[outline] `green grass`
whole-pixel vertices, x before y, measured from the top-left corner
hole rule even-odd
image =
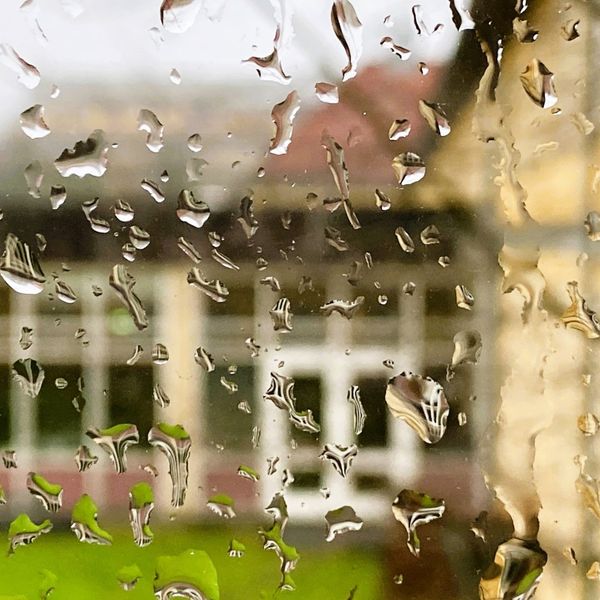
[[[80,543],[69,531],[52,531],[28,546],[18,548],[12,557],[3,553],[0,559],[0,600],[6,596],[21,595],[30,600],[40,599],[40,585],[44,577],[42,570],[47,568],[57,576],[56,591],[49,597],[53,600],[137,600],[154,598],[152,585],[156,557],[163,555],[176,555],[189,548],[204,550],[210,555],[218,572],[221,600],[255,600],[281,597],[299,600],[347,600],[353,587],[359,585],[353,600],[380,600],[384,597],[381,555],[372,548],[351,546],[334,542],[330,544],[297,544],[301,557],[293,576],[297,586],[297,591],[275,593],[279,580],[279,562],[274,552],[264,550],[255,531],[247,528],[185,528],[175,523],[152,526],[156,540],[145,549],[134,546],[129,530],[108,528],[114,537],[113,545],[104,547]],[[132,591],[126,592],[117,583],[117,573],[122,567],[136,563],[144,575]],[[230,558],[226,553],[232,536],[246,545],[246,555],[241,558]]]

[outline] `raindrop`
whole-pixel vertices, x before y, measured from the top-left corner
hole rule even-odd
[[[228,556],[232,558],[240,558],[244,556],[246,551],[246,548],[244,544],[234,538],[230,541],[228,549]]]
[[[58,299],[67,304],[71,304],[77,301],[78,297],[70,286],[65,282],[59,279],[55,280],[55,292]]]
[[[362,25],[350,0],[333,0],[331,12],[331,21],[334,33],[340,42],[346,54],[348,61],[347,65],[342,70],[342,80],[346,81],[356,76],[357,73],[358,63],[362,53]]]
[[[211,372],[215,370],[215,364],[213,359],[211,355],[202,347],[198,347],[195,352],[194,356],[195,362],[203,368],[207,372]]]
[[[50,198],[51,206],[53,210],[57,210],[66,200],[67,196],[65,187],[61,185],[60,186],[52,185],[50,192]]]
[[[445,504],[443,500],[433,498],[426,494],[416,492],[412,490],[405,489],[397,496],[392,505],[392,510],[395,518],[403,525],[407,532],[407,545],[410,551],[413,555],[418,557],[420,553],[420,540],[415,529],[421,525],[426,524],[434,520],[441,518],[445,510]]]
[[[131,222],[134,217],[134,211],[130,204],[122,199],[118,199],[115,204],[113,208],[116,217],[119,221],[124,223]]]
[[[349,506],[341,506],[343,507],[328,511],[325,516],[327,528],[326,542],[332,542],[336,536],[355,531],[359,531],[363,525],[363,520],[357,516],[353,508]]]
[[[29,89],[36,88],[40,81],[40,74],[37,68],[23,59],[9,44],[0,44],[0,62],[18,76],[17,80],[23,85]]]
[[[51,88],[50,97],[51,99],[55,99],[59,97],[60,93],[60,89],[57,85],[53,84]]]
[[[328,244],[335,249],[340,252],[348,251],[350,248],[349,244],[341,238],[341,234],[340,230],[330,226],[326,226],[324,231],[325,239]]]
[[[539,60],[534,58],[526,67],[520,76],[520,80],[525,91],[534,103],[543,108],[548,108],[554,106],[558,101],[554,83],[554,74]]]
[[[218,516],[226,519],[230,519],[236,517],[234,501],[230,496],[221,493],[213,495],[207,502],[207,507]]]
[[[82,209],[93,231],[97,233],[105,234],[110,232],[110,226],[107,220],[99,217],[95,217],[91,214],[98,208],[99,202],[99,198],[97,197],[82,203]]]
[[[140,358],[144,351],[142,346],[138,344],[138,345],[135,346],[132,356],[128,359],[127,359],[126,363],[128,366],[132,366],[136,364]]]
[[[592,211],[587,214],[584,224],[586,231],[587,236],[593,241],[600,241],[600,213],[596,211]]]
[[[73,149],[65,148],[58,158],[54,161],[54,165],[61,176],[66,177],[73,175],[82,178],[87,175],[96,177],[100,177],[106,172],[108,160],[107,156],[110,144],[106,141],[104,132],[99,129],[93,131],[85,141],[77,141]]]
[[[253,209],[253,201],[251,197],[247,196],[242,198],[240,205],[240,214],[237,219],[249,241],[255,235],[258,229],[259,225],[258,221],[255,217]]]
[[[401,60],[408,60],[412,53],[410,50],[399,45],[395,44],[392,38],[388,36],[381,38],[380,45],[385,48],[388,49]]]
[[[178,248],[189,258],[196,264],[201,262],[202,258],[198,251],[193,244],[182,236],[178,238]]]
[[[596,581],[600,580],[600,564],[598,561],[594,561],[590,566],[586,573],[586,578],[590,580],[596,580]]]
[[[129,236],[130,242],[134,248],[138,250],[142,250],[146,248],[150,243],[150,234],[146,231],[137,226],[134,225],[129,228]]]
[[[347,395],[347,401],[353,406],[353,426],[354,434],[358,436],[362,433],[366,418],[366,414],[361,401],[359,386],[353,385],[349,389]]]
[[[256,482],[260,479],[260,474],[256,470],[251,467],[244,465],[238,467],[237,473],[240,477],[251,480],[251,481]]]
[[[572,41],[578,38],[580,35],[578,28],[580,21],[579,19],[575,20],[568,20],[561,28],[561,34],[563,38],[567,41]]]
[[[204,201],[195,199],[193,192],[191,190],[183,189],[178,196],[177,217],[183,222],[200,229],[206,222],[210,215],[210,208]]]
[[[285,100],[275,105],[271,112],[271,117],[275,127],[275,132],[273,137],[270,141],[269,150],[271,154],[279,155],[286,154],[292,139],[293,127],[293,123],[300,106],[300,97],[295,90],[288,94]]]
[[[404,185],[411,185],[421,180],[425,176],[426,168],[424,161],[417,154],[410,152],[397,155],[392,162],[392,168],[397,178],[399,184]]]
[[[114,466],[117,473],[124,473],[127,468],[126,451],[132,445],[139,444],[139,435],[137,427],[132,424],[119,424],[112,427],[104,429],[90,428],[86,431],[86,435],[107,452]]]
[[[146,147],[151,151],[155,153],[159,152],[162,149],[163,145],[164,126],[153,112],[147,109],[141,109],[137,117],[138,130],[147,133],[146,140]]]
[[[449,409],[449,405],[442,386],[430,378],[410,373],[403,372],[388,381],[385,397],[386,402],[393,416],[405,421],[419,436],[423,441],[430,444],[436,443],[444,436]]]
[[[36,361],[30,358],[16,360],[12,366],[12,373],[13,377],[27,395],[33,398],[37,397],[41,389],[45,376],[45,372],[42,366]]]
[[[28,350],[32,346],[33,342],[33,329],[25,326],[21,328],[21,332],[19,340],[19,344],[22,350]]]
[[[513,32],[515,36],[520,43],[532,43],[536,41],[539,35],[539,31],[529,25],[528,21],[524,19],[515,18],[513,21]]]
[[[161,203],[165,200],[165,196],[157,183],[150,179],[144,178],[141,182],[141,188],[148,193],[153,200],[157,203]]]
[[[376,188],[375,195],[376,207],[383,211],[388,211],[391,207],[391,202],[388,196],[380,190]]]
[[[277,292],[281,291],[281,287],[279,282],[277,278],[273,276],[269,276],[260,279],[259,283],[262,285],[268,285],[272,292]]]
[[[160,17],[161,23],[165,29],[171,33],[182,33],[191,28],[201,7],[202,3],[198,0],[163,0],[160,9]]]
[[[465,330],[455,334],[453,339],[454,345],[454,349],[451,362],[451,367],[454,368],[460,365],[467,364],[477,364],[481,353],[482,345],[481,336],[478,331],[472,330]]]
[[[220,379],[220,383],[227,391],[230,395],[235,393],[239,390],[237,383],[234,382],[226,379],[223,375]]]
[[[50,532],[53,526],[51,522],[47,519],[38,524],[34,523],[27,514],[21,513],[10,523],[8,531],[9,546],[8,553],[9,555],[14,553],[17,547],[31,544],[43,534]]]
[[[315,84],[315,93],[317,97],[321,102],[329,104],[337,104],[339,101],[339,96],[338,87],[333,84],[325,82],[319,82]]]
[[[24,176],[27,186],[28,194],[34,198],[40,198],[41,195],[40,188],[42,184],[44,176],[41,164],[40,162],[36,160],[29,164],[24,171]]]
[[[98,508],[92,498],[88,494],[83,494],[77,501],[72,508],[71,521],[71,529],[77,537],[78,541],[92,544],[107,545],[111,545],[113,540],[112,536],[99,525],[97,519]]]
[[[127,592],[134,589],[139,579],[143,577],[143,573],[136,564],[133,564],[122,567],[117,573],[117,579],[122,589]]]
[[[2,458],[3,464],[6,469],[16,469],[17,465],[16,452],[13,450],[4,450],[2,454]]]
[[[395,234],[399,244],[403,251],[410,253],[414,252],[415,248],[414,242],[411,237],[408,233],[403,227],[400,226],[395,229]]]
[[[462,412],[459,412],[457,416],[457,419],[458,425],[462,427],[463,426],[467,424],[467,417],[466,413]]]
[[[129,492],[129,522],[132,530],[134,542],[137,546],[142,547],[148,546],[153,540],[154,535],[149,526],[150,516],[154,507],[154,496],[152,488],[146,482],[141,482],[133,485]]]
[[[145,309],[140,300],[133,290],[136,283],[134,278],[123,265],[115,265],[112,270],[109,279],[109,284],[115,291],[118,297],[127,308],[138,330],[145,330],[148,326],[148,321]]]
[[[430,32],[424,21],[423,16],[423,7],[420,5],[413,5],[412,8],[413,23],[418,35],[430,36],[433,33],[443,30],[443,24],[439,23],[435,25],[433,30],[434,31]]]
[[[440,105],[436,103],[430,103],[421,99],[418,104],[419,112],[434,132],[441,137],[447,136],[451,131],[451,129],[446,116]]]
[[[439,237],[440,233],[435,225],[430,225],[421,230],[420,236],[421,242],[425,245],[431,245],[440,243]]]
[[[335,299],[329,301],[320,307],[320,312],[327,317],[331,315],[335,312],[349,320],[365,301],[364,296],[359,296],[354,300],[345,300]]]
[[[162,365],[166,363],[169,359],[169,354],[168,350],[164,344],[160,343],[156,343],[153,348],[152,353],[152,360],[154,364],[158,365]]]
[[[200,158],[189,158],[186,163],[186,173],[188,181],[192,182],[196,181],[200,181],[203,175],[203,168],[210,164],[204,159]]]
[[[355,443],[347,447],[335,444],[325,444],[324,448],[319,457],[321,460],[326,459],[331,463],[334,468],[342,477],[346,477],[354,459],[358,453],[358,449]]]
[[[37,104],[24,111],[20,115],[20,125],[22,130],[29,138],[34,139],[43,138],[52,132],[44,121],[44,106]]]
[[[176,68],[171,69],[171,70],[169,74],[169,78],[171,82],[175,85],[180,85],[182,80],[181,74],[179,72]]]
[[[250,63],[255,65],[258,76],[261,80],[270,81],[284,85],[289,84],[291,77],[285,74],[280,61],[278,48],[280,37],[280,29],[278,25],[276,31],[274,41],[274,48],[271,54],[264,57],[259,57],[253,56],[241,62],[246,63]]]
[[[278,300],[269,312],[273,323],[274,331],[284,333],[293,331],[293,327],[291,322],[292,314],[290,311],[291,307],[290,301],[285,297]]]
[[[394,141],[407,137],[410,133],[411,129],[411,122],[407,119],[395,119],[390,127],[388,134],[389,140]]]
[[[164,408],[170,406],[170,399],[162,387],[158,383],[153,386],[153,400],[159,407]]]
[[[62,504],[63,486],[51,483],[41,475],[36,473],[30,472],[27,477],[27,488],[34,497],[38,498],[46,510],[50,512],[56,512],[61,508]]]
[[[98,457],[92,454],[87,446],[81,445],[78,449],[75,455],[75,461],[77,468],[79,472],[83,472],[88,470],[94,465],[98,462]]]
[[[148,440],[151,445],[156,447],[164,453],[167,458],[169,466],[169,472],[172,482],[171,506],[175,507],[179,507],[183,506],[187,489],[188,479],[188,462],[191,450],[191,440],[189,435],[181,425],[171,425],[164,423],[161,423],[151,428],[148,434]]]
[[[212,248],[211,255],[214,260],[224,267],[235,271],[239,271],[240,267],[236,264],[228,257],[224,254],[215,248]]]
[[[488,515],[487,511],[481,511],[477,517],[471,522],[470,526],[470,530],[473,534],[484,542],[486,542],[488,525],[487,520]]]
[[[578,417],[577,422],[578,429],[586,436],[592,436],[596,434],[600,426],[600,422],[596,416],[588,412]]]
[[[153,584],[154,588],[154,597],[159,600],[168,600],[172,598],[187,598],[191,600],[215,600],[219,598],[219,589],[216,570],[208,554],[204,551],[190,549],[176,556],[159,556],[156,562],[156,572]]]
[[[466,310],[470,310],[473,306],[475,301],[474,297],[470,291],[463,285],[457,285],[455,288],[456,303],[458,307]]]
[[[195,267],[188,274],[187,279],[187,283],[199,289],[215,302],[222,303],[226,301],[229,295],[229,291],[220,280],[209,280],[204,278],[199,269]]]
[[[419,72],[424,76],[428,75],[429,71],[430,70],[428,65],[427,64],[423,62],[419,62],[418,65]]]

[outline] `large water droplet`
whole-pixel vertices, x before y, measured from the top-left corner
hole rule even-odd
[[[430,444],[438,442],[444,436],[449,409],[449,405],[442,386],[430,378],[407,372],[396,376],[388,381],[385,397],[386,402],[393,416],[403,420],[416,432],[423,441]]]
[[[391,141],[396,141],[409,135],[411,130],[411,122],[407,119],[395,119],[389,129],[388,136]]]
[[[275,132],[273,137],[270,141],[269,152],[276,155],[286,154],[292,139],[293,127],[293,123],[300,106],[300,97],[295,90],[288,94],[285,100],[275,105],[271,112],[271,117],[275,127]]]
[[[30,472],[27,478],[27,488],[33,496],[38,498],[46,510],[50,512],[56,512],[61,508],[62,504],[63,487],[58,484],[54,484],[45,479],[41,474]]]
[[[33,398],[39,394],[45,377],[45,372],[42,366],[36,360],[29,358],[16,360],[12,366],[12,373],[13,377],[27,395]]]
[[[337,299],[331,300],[321,306],[319,310],[323,315],[328,316],[332,315],[335,312],[349,320],[362,305],[365,299],[364,296],[359,296],[353,300],[343,300]]]
[[[404,489],[395,499],[392,506],[392,510],[395,518],[403,525],[407,532],[407,545],[412,554],[418,557],[420,553],[420,541],[416,531],[418,526],[428,523],[441,517],[445,510],[445,504],[443,500],[433,498],[426,494],[416,492],[412,490]]]
[[[342,80],[346,81],[356,76],[357,73],[358,63],[362,53],[362,25],[350,0],[334,0],[331,11],[331,20],[333,29],[336,36],[340,42],[346,54],[348,61],[347,65],[342,70]]]
[[[89,469],[98,462],[98,457],[92,454],[87,446],[81,445],[77,450],[74,458],[78,471],[81,472],[87,471]]]
[[[9,547],[8,554],[14,553],[17,547],[31,544],[43,534],[50,532],[53,526],[51,522],[47,519],[38,524],[34,523],[27,514],[22,513],[15,518],[10,524],[8,529]]]
[[[358,453],[358,449],[355,443],[347,447],[336,444],[325,444],[324,448],[319,457],[319,458],[328,460],[334,468],[342,477],[346,477],[354,459]]]
[[[148,545],[152,542],[154,535],[150,528],[149,524],[150,516],[154,507],[154,496],[152,488],[146,482],[141,482],[134,485],[129,492],[129,521],[132,531],[135,544],[140,547],[144,547]]]
[[[87,175],[100,177],[106,172],[108,160],[107,156],[110,145],[105,138],[104,131],[97,129],[84,141],[78,141],[72,149],[65,148],[58,158],[54,162],[55,167],[62,177],[68,177],[74,175],[81,178]]]
[[[285,297],[279,299],[271,309],[269,313],[272,319],[274,331],[283,333],[290,332],[294,329],[293,328],[291,320],[293,315],[291,312],[291,302]]]
[[[184,428],[180,425],[171,425],[164,423],[160,423],[151,428],[148,434],[148,440],[151,445],[156,447],[164,453],[167,458],[169,466],[169,472],[172,482],[172,488],[171,505],[175,507],[183,506],[187,489],[188,477],[188,463],[191,450],[191,438]]]
[[[164,127],[155,114],[155,113],[147,109],[141,109],[138,115],[137,121],[138,127],[138,131],[143,131],[147,133],[146,140],[146,147],[151,151],[155,153],[159,152],[163,146]]]
[[[44,106],[37,104],[24,111],[20,115],[20,125],[22,130],[29,138],[34,139],[43,138],[52,132],[44,120]]]
[[[397,155],[392,162],[392,167],[400,185],[410,185],[419,181],[425,176],[426,168],[424,161],[417,154],[410,152]]]
[[[218,493],[209,498],[206,505],[211,511],[220,517],[227,519],[231,519],[236,516],[235,509],[235,504],[233,499],[228,494]]]
[[[138,330],[143,330],[147,328],[149,324],[145,309],[140,299],[135,293],[133,289],[136,283],[135,279],[123,265],[115,265],[112,270],[109,279],[109,284],[115,291],[118,297],[127,308]]]
[[[198,347],[195,352],[194,356],[195,362],[201,366],[206,372],[211,372],[215,370],[215,363],[211,354],[207,352],[204,348]]]
[[[202,275],[199,269],[195,267],[187,274],[187,283],[199,289],[215,302],[222,303],[226,301],[229,295],[229,291],[220,280],[208,280]]]
[[[103,545],[111,545],[113,540],[112,536],[99,525],[97,519],[98,508],[92,498],[88,494],[83,494],[73,506],[71,516],[71,528],[80,542]]]
[[[66,200],[67,196],[65,187],[61,185],[57,186],[52,184],[50,192],[50,198],[51,206],[53,210],[57,210]]]
[[[143,190],[147,192],[156,203],[161,203],[165,200],[165,196],[160,187],[157,183],[150,179],[144,178],[141,182],[141,186]]]
[[[440,104],[427,102],[421,99],[418,105],[419,111],[430,127],[435,133],[442,137],[446,136],[451,132],[451,128],[449,124],[446,116]]]
[[[520,76],[521,83],[525,91],[534,103],[543,108],[549,108],[555,105],[558,101],[558,99],[554,83],[554,74],[541,62],[535,57],[526,67]]]
[[[210,214],[210,208],[204,201],[195,199],[193,192],[191,190],[183,189],[178,196],[177,217],[183,222],[197,228],[201,228],[209,218]]]
[[[43,290],[46,279],[42,271],[36,256],[32,252],[28,244],[21,242],[13,233],[8,233],[5,239],[5,248],[2,256],[0,260],[0,275],[9,286],[14,290],[20,293],[27,294],[38,294]]]
[[[353,385],[349,389],[347,395],[347,401],[353,406],[353,428],[355,435],[359,436],[362,432],[366,418],[366,413],[362,404],[360,394],[359,386]]]
[[[388,49],[401,60],[408,60],[412,53],[410,50],[394,43],[393,38],[386,36],[381,39],[380,44],[384,48]]]
[[[86,431],[86,435],[95,442],[107,452],[114,466],[117,473],[124,473],[127,469],[126,451],[132,445],[139,444],[139,433],[137,427],[133,424],[119,424],[106,429],[90,428]]]
[[[0,45],[0,62],[17,75],[17,80],[22,84],[29,89],[34,89],[40,83],[40,74],[37,68],[23,59],[9,44],[4,43]]]
[[[351,506],[341,506],[343,507],[328,511],[325,516],[327,528],[326,542],[332,542],[336,536],[344,534],[348,532],[359,531],[363,525],[363,520],[359,517]]]
[[[158,600],[170,600],[176,598],[186,598],[190,600],[219,600],[220,596],[216,570],[208,554],[203,551],[190,549],[176,556],[159,556],[156,562],[156,572],[154,580],[154,597]]]

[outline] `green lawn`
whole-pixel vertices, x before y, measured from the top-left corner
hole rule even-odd
[[[0,559],[0,600],[19,594],[30,600],[40,599],[40,585],[44,576],[41,570],[48,569],[57,576],[56,591],[49,597],[53,600],[126,600],[149,599],[153,597],[152,583],[156,556],[176,555],[189,548],[204,550],[210,555],[217,569],[221,596],[221,600],[256,600],[279,597],[301,600],[347,600],[353,587],[359,585],[353,600],[381,600],[384,596],[381,554],[371,548],[345,547],[338,543],[297,545],[301,557],[293,576],[298,589],[294,592],[275,593],[279,579],[279,562],[274,552],[264,550],[256,533],[253,529],[218,528],[183,528],[175,523],[152,526],[156,540],[145,549],[134,546],[129,530],[108,528],[114,537],[114,544],[108,548],[78,542],[73,533],[66,531],[52,531],[28,546],[19,547],[11,557],[3,553]],[[144,574],[133,591],[124,592],[119,585],[115,576],[121,567],[136,563]],[[235,537],[246,545],[246,555],[241,558],[230,558],[227,553],[230,538]]]

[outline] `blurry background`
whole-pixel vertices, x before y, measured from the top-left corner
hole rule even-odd
[[[1,67],[0,154],[2,234],[13,233],[36,249],[48,281],[46,293],[29,297],[0,286],[0,442],[16,452],[18,468],[0,470],[8,503],[0,508],[3,525],[25,510],[37,522],[44,512],[26,488],[27,472],[35,471],[64,486],[64,506],[55,519],[55,531],[3,561],[0,592],[33,594],[41,567],[58,573],[55,598],[122,597],[114,574],[122,565],[137,562],[146,577],[128,597],[149,597],[154,556],[197,547],[208,549],[218,568],[223,598],[272,597],[279,579],[276,557],[261,550],[256,528],[270,520],[263,510],[282,488],[291,514],[286,538],[302,555],[295,574],[297,598],[349,598],[356,585],[355,598],[475,598],[480,574],[512,530],[510,518],[485,486],[479,453],[496,454],[489,428],[500,407],[501,387],[513,371],[516,355],[526,353],[518,294],[502,295],[502,271],[498,264],[505,226],[497,146],[479,141],[472,131],[476,89],[487,65],[471,17],[481,38],[504,42],[497,96],[520,154],[516,175],[528,194],[527,207],[536,223],[511,232],[511,244],[539,245],[550,334],[546,340],[529,338],[533,349],[545,343],[537,451],[530,473],[541,499],[539,542],[550,557],[536,598],[597,598],[596,582],[584,577],[598,550],[591,515],[576,492],[574,455],[588,455],[587,472],[595,474],[594,442],[577,428],[577,416],[593,410],[598,349],[579,331],[564,328],[558,319],[570,303],[566,283],[575,279],[590,307],[599,306],[598,251],[582,225],[588,213],[598,208],[596,26],[600,14],[596,2],[531,2],[518,16],[513,0],[475,3],[422,0],[424,26],[416,27],[411,3],[354,1],[362,26],[363,51],[355,79],[340,81],[347,58],[332,29],[328,1],[201,1],[188,30],[175,34],[161,26],[158,1],[39,0],[5,5],[0,38],[40,71],[42,81],[33,91],[20,84],[11,69]],[[425,446],[407,425],[391,417],[384,400],[387,379],[405,370],[430,376],[444,386],[451,408],[446,435],[436,446]],[[171,485],[165,457],[144,440],[155,422],[181,423],[192,436],[189,489],[183,509],[170,508]],[[444,518],[419,529],[423,549],[419,560],[408,553],[404,529],[392,518],[391,503],[404,487],[446,500]],[[109,142],[108,169],[102,177],[62,178],[52,161],[99,128]],[[83,547],[67,529],[71,506],[84,491],[98,503],[100,522],[117,535],[114,548]],[[301,433],[264,396],[273,370],[294,378],[298,408],[311,410],[322,429],[318,436]],[[154,544],[137,550],[127,532],[128,489],[143,480],[155,488]],[[84,435],[88,427],[107,427],[119,423],[136,423],[142,442],[128,450],[128,472],[116,475],[107,455]],[[348,222],[320,142],[324,129],[343,147],[354,208],[362,227],[354,231]],[[271,109],[295,89],[302,100],[287,155],[270,155]],[[140,333],[107,281],[116,263],[128,264],[151,324]],[[528,99],[518,76],[535,57],[554,73],[559,103],[550,111]],[[150,244],[129,264],[122,254],[130,229],[113,215],[118,199],[132,205],[136,225],[150,234]],[[456,333],[467,330],[479,331],[484,345],[477,365],[461,365],[447,381]],[[39,397],[28,398],[11,376],[11,364],[23,357],[34,357],[46,371]],[[364,521],[362,530],[325,542],[325,512],[349,504]],[[288,86],[260,79],[249,57],[270,55],[278,22],[282,24],[279,51]],[[416,152],[426,163],[426,177],[415,186],[398,186],[390,161],[401,152]],[[180,221],[176,213],[178,193],[185,187],[210,206],[210,217],[200,230]],[[359,450],[346,479],[318,457],[325,443],[358,444]],[[141,109],[151,109],[164,126],[164,148],[151,153],[136,120]],[[435,135],[417,109],[420,99],[441,104],[453,129],[447,139]],[[218,304],[185,281],[194,265],[209,279],[221,279],[231,294]],[[32,141],[21,130],[18,115],[37,103],[52,134]],[[366,302],[351,320],[322,314],[318,308],[331,299],[353,299],[362,294]],[[269,312],[281,296],[291,301],[293,332],[275,333]],[[225,524],[205,506],[216,492],[234,498],[237,518]],[[362,435],[355,437],[347,391],[357,384],[367,416]],[[86,473],[78,473],[72,456],[83,442],[100,460]],[[93,232],[81,206],[99,197],[95,216],[109,221],[108,233]],[[322,103],[313,92],[317,81],[339,85],[339,104]],[[219,250],[240,268],[229,270],[211,258],[210,231],[224,237]],[[244,198],[251,198],[258,229],[249,240],[241,224]],[[72,305],[53,294],[52,273],[69,284],[79,297]],[[541,374],[520,369],[515,400],[529,404],[527,377],[536,382]],[[411,121],[409,136],[392,142],[387,133],[395,119]],[[455,286],[464,285],[476,299],[471,311],[456,306]],[[476,537],[469,527],[482,510],[488,512],[487,540]],[[217,368],[208,374],[193,358],[198,346],[211,353]],[[234,536],[249,546],[244,559],[228,558],[227,545]],[[415,252],[403,252],[394,233],[402,225],[415,241]],[[379,42],[386,36],[412,52],[404,61]],[[183,235],[203,258],[197,266],[177,246]],[[166,198],[159,205],[140,185],[145,178],[156,183]],[[49,190],[64,185],[67,201],[53,211]],[[171,406],[161,409],[152,399],[156,383],[169,395]],[[245,463],[261,473],[257,483],[239,477],[236,470]],[[420,233],[429,225],[439,229],[439,243],[423,244]],[[156,343],[165,344],[170,359],[160,366],[151,356]],[[23,326],[33,330],[33,345],[24,351],[19,343]],[[347,245],[327,243],[325,228],[336,228]],[[138,343],[145,351],[134,365],[126,364]],[[389,210],[377,205],[376,188],[390,199]],[[267,475],[268,458],[279,457],[275,474]],[[511,457],[499,455],[491,460],[522,460],[517,447]],[[187,139],[196,132],[202,138],[191,151]],[[534,32],[516,35],[525,19]],[[260,280],[277,277],[279,292]],[[141,468],[149,463],[160,472],[156,478]],[[580,564],[562,554],[571,546]],[[575,20],[579,37],[568,35]],[[253,353],[248,337],[261,348]]]

